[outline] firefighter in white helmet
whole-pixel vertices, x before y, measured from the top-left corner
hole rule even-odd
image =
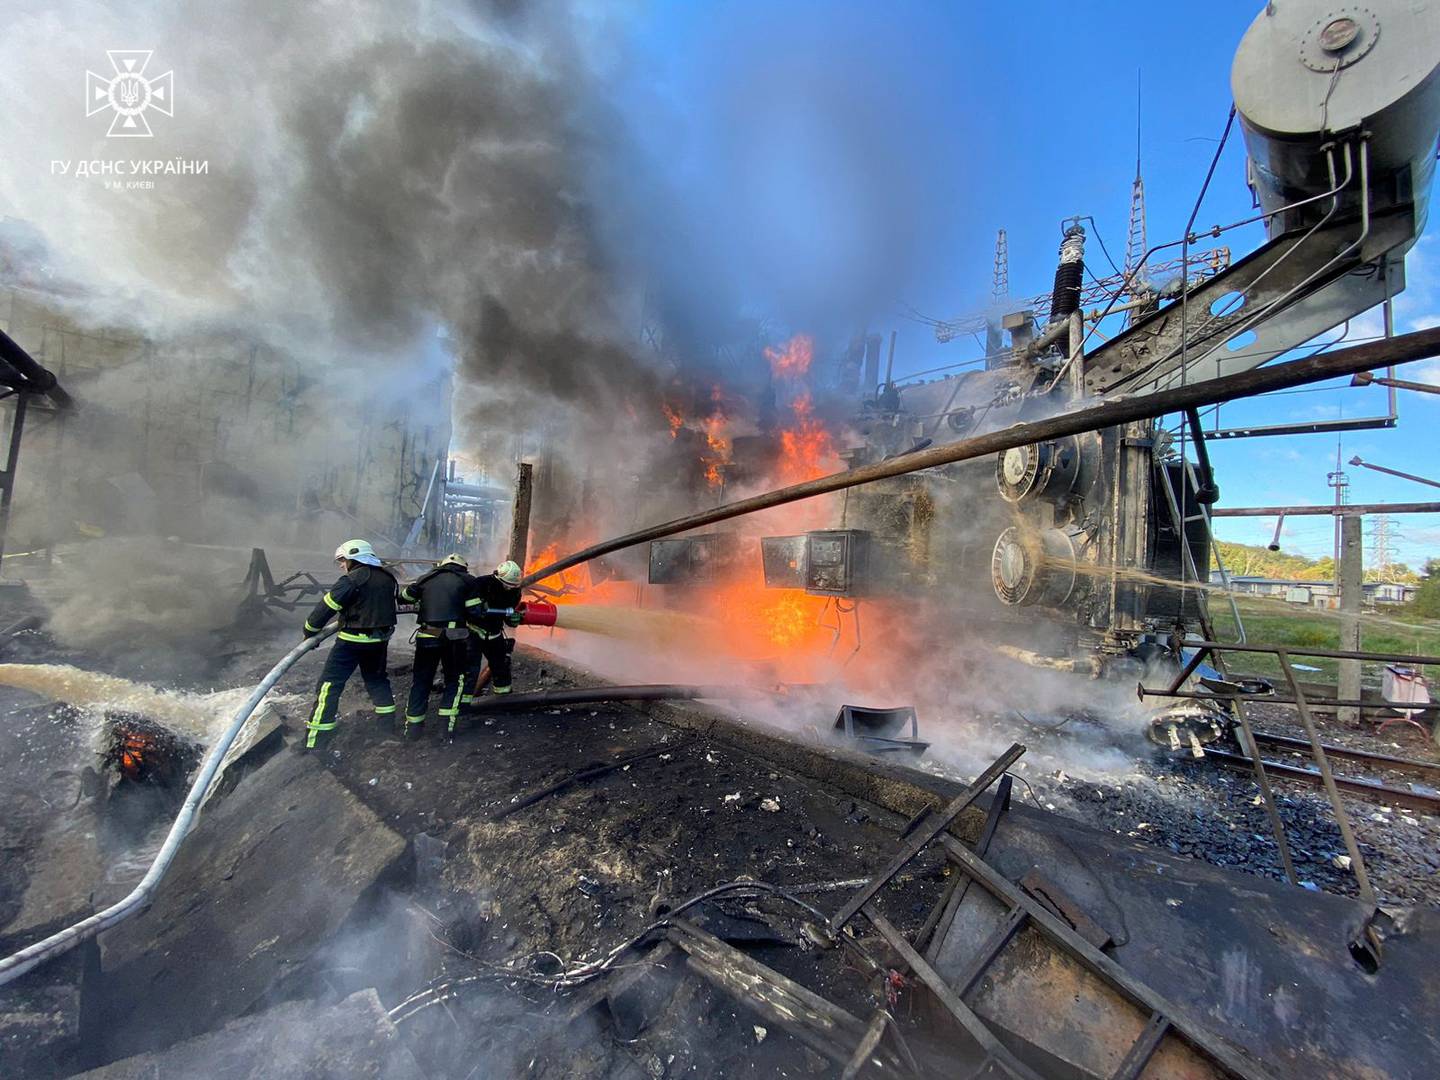
[[[522,620],[518,610],[521,597],[520,584],[524,572],[516,562],[508,560],[499,564],[493,573],[476,578],[471,595],[466,601],[467,623],[471,632],[470,655],[462,703],[471,702],[474,698],[483,660],[490,668],[492,693],[507,694],[512,691],[512,674],[511,653],[515,643],[504,634],[504,625],[518,626]],[[486,610],[508,610],[516,613],[508,616],[478,614]]]
[[[343,573],[305,620],[304,635],[312,636],[320,632],[332,616],[338,617],[339,629],[317,684],[316,699],[307,727],[306,749],[323,749],[333,737],[340,696],[349,677],[358,666],[378,719],[386,725],[393,724],[396,706],[387,671],[388,642],[396,624],[396,579],[385,569],[370,543],[360,539],[347,541],[336,548],[335,560]]]

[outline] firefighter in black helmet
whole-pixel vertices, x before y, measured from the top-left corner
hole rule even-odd
[[[316,700],[307,727],[306,749],[323,749],[333,737],[340,696],[349,677],[358,667],[379,720],[392,723],[396,707],[387,671],[388,642],[396,623],[396,581],[366,540],[350,540],[337,547],[334,558],[344,573],[311,612],[303,626],[306,637],[319,633],[332,616],[338,616],[339,629],[317,685]]]
[[[439,715],[448,720],[448,730],[454,732],[467,664],[468,644],[471,633],[466,624],[466,601],[473,593],[475,579],[469,574],[466,561],[459,554],[451,554],[440,561],[437,566],[400,590],[401,601],[418,604],[413,677],[405,715],[405,736],[412,739],[421,736],[426,718],[430,692],[437,669],[443,670],[443,688]]]
[[[512,691],[511,657],[514,642],[504,634],[504,625],[519,625],[521,616],[481,615],[484,610],[516,610],[520,604],[522,571],[516,562],[508,560],[501,563],[492,574],[476,578],[471,596],[466,600],[469,628],[472,632],[470,659],[465,681],[466,694],[462,695],[462,704],[473,700],[483,660],[491,670],[491,689],[494,694],[508,694]]]

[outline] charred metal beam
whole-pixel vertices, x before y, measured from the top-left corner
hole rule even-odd
[[[985,456],[1024,445],[1153,418],[1174,412],[1303,385],[1361,371],[1440,355],[1440,327],[1404,335],[1134,397],[1107,400],[1049,418],[1012,425],[1004,429],[916,451],[856,469],[830,475],[705,510],[589,546],[527,575],[522,584],[529,584],[595,558],[619,550],[744,515],[887,478]]]
[[[687,954],[689,966],[706,980],[793,1035],[800,1042],[843,1068],[866,1033],[866,1024],[842,1008],[684,919],[674,918],[667,932],[668,939]],[[882,1075],[903,1075],[898,1062],[887,1051],[879,1051],[871,1058]]]
[[[867,885],[856,892],[830,920],[829,927],[832,932],[837,932],[894,877],[932,840],[946,830],[955,819],[1026,752],[1024,744],[1014,743],[989,766],[956,798],[926,819],[901,846],[883,870],[876,874]]]

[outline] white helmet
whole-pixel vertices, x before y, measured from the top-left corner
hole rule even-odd
[[[468,570],[468,563],[466,559],[458,553],[451,553],[444,557],[437,563],[437,567],[456,566],[463,570]]]
[[[497,566],[494,572],[495,576],[503,583],[508,586],[515,587],[519,585],[523,576],[523,571],[517,563],[508,559]]]
[[[336,548],[334,557],[336,561],[347,560],[370,566],[378,567],[382,565],[380,558],[376,555],[372,546],[368,541],[361,539],[346,540]]]

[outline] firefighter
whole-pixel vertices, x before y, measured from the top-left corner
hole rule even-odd
[[[409,739],[420,738],[427,715],[430,692],[437,668],[443,671],[443,688],[439,716],[448,719],[448,730],[454,733],[467,664],[468,643],[471,633],[466,624],[466,600],[474,594],[475,580],[469,573],[466,561],[459,554],[449,554],[436,567],[400,590],[400,600],[418,605],[413,678],[405,715],[404,736]]]
[[[380,723],[393,723],[396,706],[387,672],[388,642],[396,624],[396,578],[385,568],[367,540],[348,540],[336,549],[335,560],[344,573],[309,614],[303,629],[307,637],[319,633],[333,615],[338,616],[337,639],[327,659],[317,684],[316,699],[307,727],[306,750],[324,749],[333,737],[340,696],[349,677],[358,667]]]
[[[472,701],[476,692],[482,660],[490,666],[492,693],[507,694],[512,691],[511,653],[515,643],[504,634],[504,625],[518,626],[522,620],[519,612],[522,569],[516,562],[507,560],[499,565],[492,574],[475,579],[471,596],[466,600],[468,628],[471,632],[470,657],[465,683],[469,693],[461,696],[462,704]],[[513,612],[508,616],[478,614],[486,609],[494,610],[503,609]]]

